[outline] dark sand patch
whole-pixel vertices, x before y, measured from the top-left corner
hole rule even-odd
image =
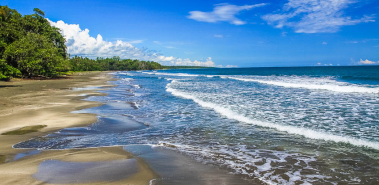
[[[97,122],[89,126],[83,127],[73,127],[65,128],[54,133],[49,134],[45,136],[37,137],[18,143],[13,146],[15,148],[33,148],[56,149],[60,149],[69,148],[72,142],[78,143],[84,136],[87,140],[90,139],[94,142],[83,142],[81,147],[97,147],[97,145],[92,145],[97,142],[99,134],[122,133],[137,130],[144,129],[149,127],[148,125],[141,122],[136,121],[128,117],[115,115],[111,118],[104,118],[102,117],[98,118]]]
[[[149,164],[149,166],[161,177],[154,180],[154,183],[158,185],[162,184],[169,185],[190,185],[197,184],[218,185],[222,184],[235,185],[244,185],[251,184],[251,182],[243,180],[238,176],[228,173],[228,171],[220,169],[216,167],[209,166],[198,162],[189,157],[172,150],[161,147],[153,147],[149,145],[131,145],[123,147],[125,150],[131,153],[136,156],[141,158]]]
[[[33,177],[40,181],[50,183],[57,184],[80,183],[100,182],[109,181],[118,181],[130,177],[138,172],[138,167],[136,159],[127,159],[125,160],[106,161],[88,162],[70,162],[55,160],[48,160],[44,161],[39,165],[38,172],[32,175]]]
[[[20,87],[22,86],[14,85],[0,85],[0,88],[15,87]]]
[[[34,132],[36,132],[43,128],[47,127],[47,125],[34,125],[32,126],[26,126],[19,129],[3,133],[0,135],[22,135]]]
[[[131,118],[122,116],[114,116],[111,118],[106,118],[100,117],[97,122],[89,126],[85,127],[77,127],[67,128],[63,129],[58,132],[52,134],[49,136],[76,136],[74,135],[81,136],[93,134],[114,133],[119,133],[148,128],[148,126],[140,122],[136,121]]]
[[[143,160],[134,157],[120,147],[105,147],[103,148],[69,149],[67,150],[43,150],[38,154],[26,157],[20,160],[10,161],[0,165],[0,185],[7,184],[11,185],[20,184],[47,184],[46,182],[53,182],[51,184],[58,184],[63,181],[66,184],[70,183],[85,182],[83,184],[103,185],[104,184],[114,184],[147,185],[151,179],[159,178]],[[46,166],[45,171],[41,171],[46,162],[48,165],[52,160],[57,162]],[[41,174],[37,180],[33,175]],[[45,182],[41,182],[43,179]],[[7,155],[9,160],[9,155]],[[128,160],[132,161],[126,162]]]
[[[93,129],[101,131],[102,133],[107,132],[118,133],[125,132],[147,128],[148,126],[142,123],[138,122],[133,119],[127,117],[121,116],[116,116],[116,115],[111,118],[99,118],[98,122],[94,123],[91,127]]]
[[[41,153],[41,151],[39,150],[33,150],[25,152],[22,153],[18,153],[14,158],[14,160],[18,160],[24,157],[35,155]]]
[[[5,155],[0,155],[0,164],[5,163],[7,158]]]

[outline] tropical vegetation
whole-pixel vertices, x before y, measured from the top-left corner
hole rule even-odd
[[[37,8],[34,9],[34,14],[23,16],[15,10],[11,9],[7,6],[0,6],[0,80],[6,80],[15,77],[29,78],[38,76],[41,77],[55,77],[67,71],[95,71],[118,70],[145,70],[162,69],[162,67],[158,62],[143,61],[128,59],[122,59],[118,57],[89,59],[91,58],[76,56],[72,57],[68,54],[66,45],[60,29],[50,25],[49,21],[45,17],[44,12]]]

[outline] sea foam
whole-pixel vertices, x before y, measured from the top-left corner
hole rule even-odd
[[[264,78],[261,77],[256,79],[254,78],[246,78],[243,76],[214,75],[202,75],[183,73],[172,73],[150,72],[141,72],[143,73],[153,75],[177,76],[182,77],[191,77],[204,76],[210,78],[217,76],[224,79],[228,78],[230,79],[248,82],[254,82],[271,85],[279,86],[287,88],[300,88],[318,90],[326,90],[335,92],[350,93],[379,93],[379,87],[370,87],[358,86],[354,84],[339,82],[325,78],[313,78],[297,76],[295,77],[277,77],[275,78],[268,76]]]
[[[218,113],[230,119],[233,119],[242,122],[268,128],[273,128],[279,131],[286,132],[290,134],[295,134],[303,136],[308,138],[328,141],[341,142],[348,143],[356,146],[360,146],[373,148],[379,150],[379,143],[366,140],[362,139],[359,139],[347,136],[334,135],[332,134],[307,128],[285,125],[284,125],[256,120],[252,119],[236,113],[229,109],[225,108],[220,105],[213,103],[204,101],[199,98],[188,93],[182,92],[170,87],[172,83],[176,83],[176,80],[172,80],[166,87],[166,91],[169,92],[175,96],[183,98],[192,100],[203,107],[212,109]]]
[[[193,74],[181,73],[168,73],[152,72],[141,72],[143,73],[153,75],[160,75],[171,76],[175,76],[190,77],[196,77],[200,75],[197,75]]]
[[[336,81],[336,83],[316,84],[312,83],[315,81],[309,81],[303,80],[303,82],[295,81],[293,83],[289,82],[282,81],[266,80],[254,79],[248,78],[228,77],[228,78],[241,81],[250,82],[254,82],[278,86],[289,88],[301,88],[310,89],[323,90],[327,90],[336,92],[351,93],[379,93],[379,88],[373,88],[357,86],[352,84],[342,83],[338,84]]]

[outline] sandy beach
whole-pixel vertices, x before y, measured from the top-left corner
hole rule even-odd
[[[71,162],[76,162],[82,165],[86,162],[94,162],[105,161],[101,168],[94,172],[82,175],[87,177],[77,182],[88,183],[95,183],[96,178],[91,178],[93,175],[111,170],[116,165],[103,165],[114,161],[132,159],[134,157],[120,147],[113,147],[90,149],[57,150],[49,151],[35,152],[29,149],[16,149],[12,148],[13,145],[31,138],[48,134],[59,130],[63,128],[87,125],[93,123],[97,120],[96,115],[88,114],[74,114],[69,112],[101,105],[100,103],[81,100],[87,96],[100,96],[104,94],[89,90],[84,89],[72,90],[74,88],[81,87],[105,87],[110,86],[107,81],[112,80],[112,76],[104,72],[90,72],[88,73],[78,73],[66,79],[52,80],[15,80],[12,82],[0,82],[0,134],[0,154],[1,158],[0,171],[0,179],[2,179],[2,184],[39,184],[43,183],[32,176],[38,172],[38,167],[43,161],[52,160]],[[100,185],[103,182],[119,184],[148,184],[150,180],[155,178],[156,174],[141,160],[138,159],[134,161],[138,169],[125,178],[117,179],[102,178],[96,179]],[[21,135],[12,132],[26,127],[44,125],[39,130]],[[2,135],[6,133],[11,133],[8,135]],[[65,183],[64,180],[59,183]]]
[[[82,113],[76,115],[73,111],[104,105],[100,102],[81,100],[89,96],[102,96],[107,95],[96,91],[103,89],[114,86],[109,81],[115,80],[112,75],[105,72],[90,72],[86,73],[77,73],[69,78],[56,80],[16,80],[12,82],[0,82],[0,100],[1,104],[0,111],[0,154],[1,158],[0,169],[1,184],[131,184],[135,185],[144,184],[218,184],[222,183],[233,184],[248,184],[238,176],[230,174],[225,170],[220,169],[200,163],[176,151],[161,146],[151,145],[134,145],[58,150],[41,150],[12,148],[16,144],[34,138],[44,136],[58,131],[63,132],[70,132],[70,128],[66,131],[61,129],[76,127],[85,127],[99,121],[95,114]],[[106,125],[107,129],[122,130],[131,130],[139,128],[142,124],[125,118],[126,123],[110,123]],[[117,105],[120,109],[137,109],[136,105],[126,102],[123,106]],[[110,102],[105,106],[116,106]]]

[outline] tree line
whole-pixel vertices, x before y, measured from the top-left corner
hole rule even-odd
[[[67,48],[65,44],[65,40],[61,33],[60,29],[50,25],[45,16],[44,12],[37,8],[33,8],[34,14],[23,16],[14,9],[11,9],[7,6],[0,6],[0,80],[5,80],[14,77],[20,77],[27,78],[39,76],[46,77],[55,77],[63,72],[74,71],[94,71],[117,70],[142,70],[163,69],[159,63],[155,62],[126,59],[120,59],[120,57],[102,58],[91,59],[86,57],[81,57],[75,56],[71,58],[67,52]]]
[[[116,56],[110,58],[106,58],[98,57],[96,59],[92,59],[85,57],[73,56],[75,57],[70,58],[69,62],[70,68],[73,71],[97,71],[120,70],[149,70],[162,69],[162,67],[159,63],[151,61],[144,61],[128,59],[121,59],[120,57]]]

